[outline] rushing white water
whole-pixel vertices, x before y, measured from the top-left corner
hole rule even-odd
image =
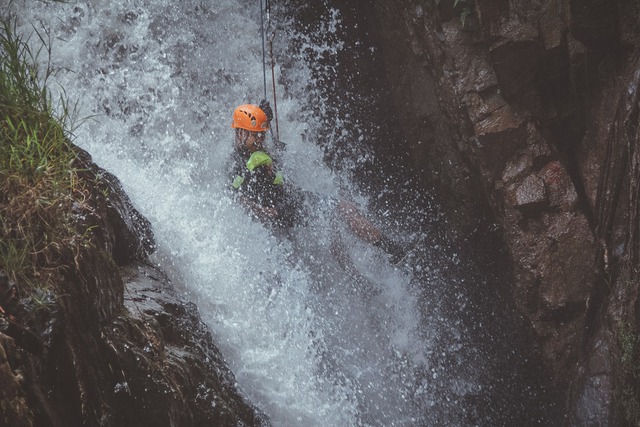
[[[449,356],[455,357],[464,340],[456,322],[447,321],[436,303],[420,302],[410,270],[392,266],[382,252],[357,240],[342,226],[321,215],[289,238],[276,236],[230,200],[225,165],[232,149],[231,113],[237,104],[260,101],[264,90],[258,2],[183,0],[114,0],[110,1],[78,1],[71,4],[16,3],[25,33],[45,27],[53,39],[53,65],[61,70],[55,79],[71,98],[81,101],[81,116],[92,116],[77,130],[75,143],[89,151],[96,163],[117,175],[137,208],[151,221],[159,248],[153,259],[177,281],[184,284],[189,297],[195,300],[237,378],[239,389],[278,426],[428,425],[430,409],[449,397],[434,395],[434,383],[443,379],[444,365],[434,366],[435,341],[446,323]],[[278,84],[280,137],[289,144],[281,157],[289,178],[304,189],[336,198],[341,191],[341,177],[327,168],[314,141],[299,135],[313,133],[315,123],[304,121],[307,98],[320,96],[305,92],[311,73],[303,61],[288,67],[296,72]],[[460,371],[450,389],[457,397],[478,389],[470,373],[467,380]],[[327,17],[326,31],[333,32],[340,19],[334,12]],[[309,44],[306,48],[322,50],[340,49],[340,43],[322,46]],[[348,123],[337,122],[336,132],[349,132]]]

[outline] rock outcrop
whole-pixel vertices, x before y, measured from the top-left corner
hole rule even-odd
[[[636,1],[548,0],[529,2],[507,0],[414,2],[405,0],[373,1],[375,29],[399,114],[404,119],[409,149],[418,163],[429,164],[426,180],[442,187],[443,193],[454,194],[459,209],[472,213],[481,209],[474,195],[484,194],[510,253],[515,280],[511,290],[520,311],[534,328],[557,388],[567,394],[567,417],[573,425],[618,425],[629,420],[638,406],[637,383],[623,372],[622,351],[627,342],[627,360],[637,360],[637,280],[634,272],[638,259],[637,191],[638,107],[640,12]]]
[[[24,298],[15,314],[21,327],[42,344],[40,351],[4,333],[0,333],[0,425],[13,426],[201,426],[205,425],[246,426],[269,425],[267,418],[246,402],[236,388],[234,377],[214,344],[211,334],[200,318],[196,306],[181,298],[163,272],[148,262],[147,256],[153,249],[153,237],[149,223],[135,210],[115,177],[92,163],[88,155],[81,153],[78,168],[86,170],[81,177],[91,186],[90,199],[74,204],[72,214],[77,230],[90,230],[89,244],[79,246],[78,252],[62,250],[63,264],[50,273],[53,285]]]

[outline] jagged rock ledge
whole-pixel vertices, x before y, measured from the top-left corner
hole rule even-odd
[[[418,164],[426,165],[422,179],[447,196],[448,218],[462,230],[483,213],[486,202],[504,240],[513,277],[509,292],[520,312],[533,328],[555,388],[565,396],[563,412],[567,425],[638,425],[640,421],[640,384],[638,377],[640,306],[638,286],[639,235],[638,219],[638,164],[640,77],[640,6],[632,0],[550,0],[534,1],[476,0],[417,2],[398,0],[372,1],[375,24],[371,29],[380,44],[390,86],[407,136],[407,149]]]
[[[116,177],[95,165],[87,153],[80,151],[77,165],[90,188],[90,200],[74,203],[72,214],[77,230],[91,230],[91,244],[81,246],[79,251],[60,251],[64,268],[57,268],[54,286],[43,290],[27,304],[23,303],[17,319],[32,335],[0,334],[0,425],[21,426],[235,426],[266,426],[270,422],[237,391],[234,377],[214,343],[211,333],[201,319],[196,306],[180,297],[164,273],[148,262],[148,254],[155,248],[150,224],[132,205]],[[41,341],[42,347],[30,341],[30,337]]]

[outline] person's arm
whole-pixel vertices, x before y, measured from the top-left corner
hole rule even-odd
[[[353,203],[352,203],[343,200],[338,202],[337,210],[345,221],[354,234],[366,243],[374,243],[380,240],[382,235],[378,228],[363,215]]]

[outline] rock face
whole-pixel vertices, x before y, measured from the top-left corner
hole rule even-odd
[[[86,245],[77,253],[68,255],[65,268],[60,268],[53,289],[47,289],[24,301],[16,318],[43,344],[41,353],[29,347],[15,334],[16,340],[0,332],[0,425],[15,426],[201,426],[205,425],[236,426],[267,426],[268,420],[244,400],[235,387],[235,379],[214,344],[211,334],[201,320],[195,306],[181,299],[163,272],[148,264],[147,255],[153,248],[153,236],[148,222],[134,209],[114,176],[99,168],[84,153],[81,166],[87,170],[83,178],[96,184],[86,205],[73,207],[78,229],[92,230],[91,245]]]
[[[444,194],[454,194],[460,209],[466,209],[472,217],[482,204],[475,195],[482,193],[503,233],[510,254],[514,276],[512,293],[520,311],[534,327],[557,387],[567,393],[567,418],[575,425],[619,425],[625,422],[638,422],[629,408],[637,408],[637,384],[621,371],[621,343],[626,336],[630,358],[636,361],[637,322],[635,314],[637,281],[633,271],[620,280],[620,274],[634,269],[638,256],[638,198],[638,85],[640,78],[638,51],[640,9],[635,1],[570,0],[510,1],[505,0],[416,2],[404,0],[372,1],[376,36],[382,50],[389,81],[407,133],[408,147],[417,163],[429,164],[427,181],[439,180]],[[629,398],[616,391],[625,388],[633,396]],[[628,334],[622,337],[621,325],[626,325]]]

